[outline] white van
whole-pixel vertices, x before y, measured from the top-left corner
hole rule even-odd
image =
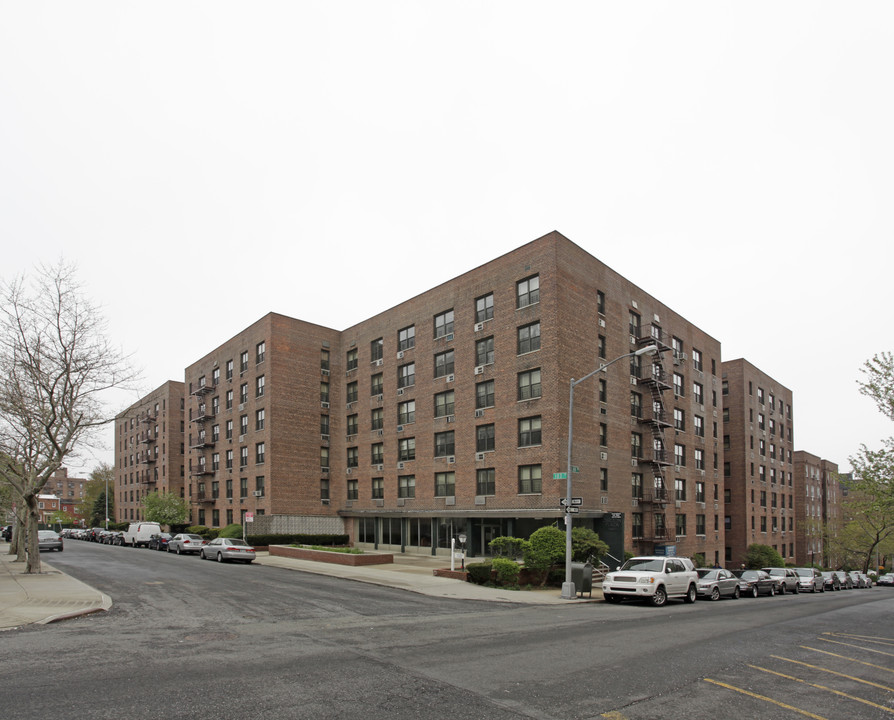
[[[143,522],[131,523],[128,528],[124,533],[123,544],[133,547],[147,547],[151,537],[162,532],[160,524],[156,522]]]

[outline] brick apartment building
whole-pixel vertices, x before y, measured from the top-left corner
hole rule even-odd
[[[831,557],[831,550],[825,546],[823,533],[825,528],[834,529],[841,521],[841,494],[838,479],[838,468],[836,464],[803,451],[795,451],[794,456],[796,526],[796,564],[801,565],[817,564],[826,567],[838,567],[837,558]]]
[[[42,489],[43,493],[55,495],[58,499],[61,510],[76,520],[82,520],[85,516],[84,508],[82,507],[87,479],[69,476],[67,468],[63,467],[55,471]]]
[[[182,382],[168,381],[118,415],[115,421],[115,472],[114,491],[116,520],[120,522],[144,519],[141,498],[149,492],[174,493],[184,497],[184,386]]]
[[[787,562],[794,562],[797,554],[793,443],[793,416],[791,391],[744,359],[736,359],[722,363],[724,471],[726,486],[724,522],[726,527],[726,562],[736,565],[743,561],[748,547],[754,543],[773,546]]]

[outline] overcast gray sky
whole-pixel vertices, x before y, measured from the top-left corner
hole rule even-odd
[[[181,376],[184,367],[271,310],[340,330],[555,229],[723,342],[724,359],[744,357],[794,391],[795,447],[847,465],[860,443],[875,446],[894,429],[857,390],[859,367],[873,354],[894,348],[891,303],[894,93],[892,89],[894,5],[889,2],[610,3],[513,2],[52,2],[0,0],[0,232],[3,279],[62,256],[77,262],[90,294],[103,305],[115,337],[144,369],[144,391]]]

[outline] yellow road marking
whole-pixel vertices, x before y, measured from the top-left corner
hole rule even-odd
[[[881,651],[870,648],[867,648],[861,645],[853,645],[855,644],[841,642],[823,637],[817,638],[825,642],[856,648],[868,652],[884,655],[890,657],[894,657],[894,654]]]
[[[847,699],[859,702],[890,713],[894,714],[894,709],[889,708],[855,696],[824,686],[758,666],[752,665],[748,665],[748,667],[796,682],[819,689],[827,691]]]
[[[773,699],[735,686],[708,678],[704,678],[705,681],[730,690],[761,700],[765,701],[783,708],[789,710],[793,711],[815,720],[828,720],[823,717]]]
[[[856,677],[804,662],[778,656],[771,655],[772,658],[791,663],[803,666],[808,668],[865,684],[890,692],[894,692],[894,688],[886,686]]]
[[[834,637],[840,637],[855,640],[864,640],[871,643],[890,646],[894,646],[894,640],[872,636],[859,635],[847,633],[823,633],[826,635],[830,635]]]
[[[809,650],[853,662],[884,671],[894,673],[894,669],[892,669],[852,658],[832,652],[806,646],[799,646],[803,649]]]
[[[600,716],[609,720],[628,720],[628,718],[620,713],[616,711],[609,711],[611,712],[604,713]]]

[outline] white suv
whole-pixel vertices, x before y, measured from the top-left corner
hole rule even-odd
[[[617,570],[608,574],[605,578],[602,587],[604,597],[607,602],[618,603],[625,597],[649,599],[654,606],[664,606],[668,598],[682,598],[688,603],[696,602],[698,575],[690,558],[655,556],[644,556],[629,559]]]

